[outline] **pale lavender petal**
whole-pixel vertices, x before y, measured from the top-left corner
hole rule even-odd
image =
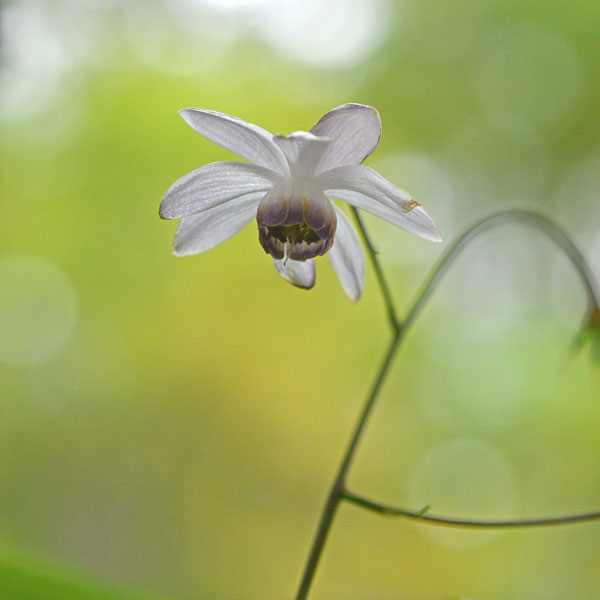
[[[354,206],[365,210],[397,226],[431,241],[438,242],[443,241],[440,234],[432,220],[423,208],[419,205],[414,206],[410,211],[406,212],[399,208],[394,209],[364,194],[349,190],[330,190],[325,193],[332,199],[338,199],[346,202]]]
[[[289,282],[298,287],[309,289],[315,285],[316,277],[315,260],[312,259],[302,262],[289,259],[287,261],[283,260],[273,259],[275,267],[281,276]]]
[[[253,192],[266,192],[272,188],[280,177],[271,171],[256,165],[234,162],[217,162],[205,165],[187,174],[174,183],[165,194],[161,203],[159,213],[161,218],[172,219],[184,217],[204,210]]]
[[[288,170],[287,163],[281,151],[273,141],[270,133],[258,126],[229,115],[209,110],[194,108],[186,108],[178,112],[193,129],[208,139],[224,148],[249,161],[280,173],[286,174]]]
[[[361,165],[339,167],[320,174],[315,181],[324,191],[337,191],[343,189],[363,194],[393,209],[398,208],[405,211],[411,210],[416,204],[412,197],[405,191],[395,186],[371,168]]]
[[[298,131],[287,136],[283,136],[279,134],[273,136],[273,140],[277,144],[284,154],[288,162],[292,175],[303,177],[309,177],[313,175],[322,157],[326,151],[330,141],[327,138],[319,137],[307,132]]]
[[[311,130],[314,135],[330,138],[330,144],[318,167],[319,172],[346,165],[359,164],[377,148],[381,134],[381,122],[377,110],[370,106],[358,104],[344,104],[333,109],[325,114]]]
[[[199,253],[212,248],[228,240],[242,229],[255,218],[258,205],[265,192],[254,192],[225,203],[214,206],[203,211],[186,217],[182,219],[177,229],[174,242],[173,253],[178,256],[182,256]]]
[[[360,298],[365,282],[365,267],[363,251],[354,229],[346,216],[340,209],[336,207],[337,225],[334,244],[328,254],[332,265],[344,290],[353,302],[357,302]]]

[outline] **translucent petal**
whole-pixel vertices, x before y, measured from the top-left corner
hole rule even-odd
[[[286,175],[288,171],[287,163],[281,151],[273,141],[271,134],[258,126],[229,115],[213,111],[195,108],[186,108],[178,112],[194,130],[213,142],[251,162]]]
[[[379,202],[391,208],[399,208],[404,211],[408,211],[417,205],[408,193],[396,187],[391,183],[371,168],[360,165],[351,165],[337,168],[320,174],[315,181],[324,191],[346,189],[366,195]]]
[[[217,162],[205,165],[187,174],[174,183],[165,194],[161,203],[159,213],[161,218],[168,219],[181,218],[204,210],[253,192],[266,192],[274,187],[278,175],[264,168],[249,164],[234,162]]]
[[[295,261],[291,259],[285,260],[272,259],[275,267],[281,276],[289,282],[298,287],[309,289],[315,285],[316,277],[315,260],[311,259],[303,262]]]
[[[422,207],[418,205],[407,212],[399,208],[394,209],[364,194],[355,191],[339,189],[340,190],[329,190],[325,193],[331,198],[335,198],[346,202],[352,205],[365,210],[397,226],[426,239],[436,242],[441,242],[442,238],[433,221]]]
[[[177,229],[174,242],[173,253],[178,256],[196,254],[212,248],[228,240],[242,229],[255,218],[257,207],[265,192],[253,192],[243,196],[192,215],[183,218]]]
[[[333,246],[327,254],[344,290],[353,302],[357,302],[361,295],[365,280],[365,267],[363,251],[353,227],[348,219],[342,211],[336,207],[337,221],[337,229]]]
[[[330,143],[319,165],[318,170],[320,172],[346,165],[358,165],[377,148],[381,134],[381,122],[378,112],[372,107],[359,104],[344,104],[333,109],[325,114],[311,130],[314,135],[330,138]]]
[[[283,136],[278,134],[273,137],[274,142],[278,145],[284,154],[289,164],[290,170],[293,175],[309,177],[314,173],[329,144],[328,138],[319,137],[307,132],[298,131],[287,136]]]

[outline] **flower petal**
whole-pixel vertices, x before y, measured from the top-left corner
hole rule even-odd
[[[311,259],[303,262],[288,259],[286,263],[283,259],[273,259],[273,262],[280,275],[289,282],[298,287],[309,289],[315,285],[316,277],[315,260]]]
[[[243,158],[251,162],[273,170],[279,173],[287,173],[287,163],[281,151],[273,141],[270,133],[258,126],[229,115],[209,110],[194,108],[187,108],[179,111],[184,120],[196,131],[213,142]]]
[[[234,162],[218,162],[205,165],[189,173],[178,180],[167,190],[161,203],[159,213],[161,218],[166,219],[180,218],[205,210],[249,193],[261,191],[265,193],[273,187],[280,176],[264,168],[250,164]]]
[[[431,241],[438,242],[443,241],[440,234],[432,220],[423,208],[419,204],[407,212],[398,208],[393,209],[366,195],[354,191],[341,189],[339,190],[332,190],[325,192],[329,197],[339,199],[359,208],[363,209],[397,226]]]
[[[344,213],[336,206],[337,226],[334,243],[328,254],[332,265],[344,290],[353,302],[357,302],[360,298],[365,283],[365,266],[362,248],[352,225]]]
[[[393,209],[398,208],[405,211],[409,211],[418,205],[409,194],[395,186],[371,168],[360,165],[352,165],[337,168],[320,174],[316,179],[316,183],[325,191],[345,189],[363,194]]]
[[[377,110],[370,106],[358,104],[343,104],[326,113],[311,130],[314,135],[330,138],[330,144],[319,166],[319,172],[346,165],[359,164],[374,151],[378,144],[381,134],[381,122]]]
[[[244,196],[210,208],[201,212],[186,217],[182,219],[177,229],[174,242],[173,253],[178,256],[196,254],[212,248],[228,240],[242,229],[255,218],[258,205],[265,192],[253,192]]]
[[[273,136],[273,141],[277,144],[284,154],[288,162],[292,174],[298,176],[309,176],[313,175],[317,167],[329,144],[328,138],[319,137],[307,132],[298,131],[286,136],[278,134]]]

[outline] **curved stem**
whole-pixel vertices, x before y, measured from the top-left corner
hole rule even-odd
[[[406,331],[414,322],[444,275],[465,246],[477,235],[497,225],[509,222],[521,222],[535,227],[555,242],[567,255],[582,280],[588,299],[589,310],[594,312],[600,310],[600,296],[597,283],[584,257],[564,231],[547,218],[531,211],[511,210],[500,212],[482,219],[468,229],[452,243],[434,267],[408,312],[403,322],[398,319],[395,307],[375,250],[358,211],[353,207],[353,213],[373,265],[387,310],[393,334],[391,342],[360,415],[327,498],[295,600],[306,600],[312,581],[339,503],[344,499],[384,514],[394,514],[447,525],[481,527],[510,526],[504,523],[490,521],[484,526],[474,520],[464,520],[460,524],[456,519],[425,514],[425,511],[414,512],[379,504],[348,492],[345,487],[346,478],[363,432],[377,400],[379,392]],[[529,525],[542,525],[559,524],[557,520],[551,518],[517,522],[511,522],[513,527]],[[597,518],[595,513],[556,518],[565,523]]]
[[[351,207],[351,211],[357,224],[361,236],[365,244],[368,249],[368,253],[375,272],[388,314],[388,318],[393,332],[397,332],[401,328],[401,323],[397,316],[396,311],[390,291],[385,278],[380,264],[377,257],[378,252],[371,240],[357,207]]]
[[[570,260],[579,276],[586,292],[589,310],[599,309],[600,305],[600,294],[597,282],[586,260],[567,234],[557,225],[543,215],[527,210],[506,210],[484,217],[469,228],[455,240],[438,261],[425,282],[421,291],[413,303],[404,321],[405,329],[413,323],[436,288],[442,278],[468,243],[480,234],[496,226],[512,222],[527,224],[537,229],[557,244]]]
[[[581,513],[552,517],[508,520],[485,520],[436,515],[430,513],[426,510],[413,511],[391,505],[380,503],[346,490],[343,495],[344,499],[361,507],[383,515],[404,517],[432,525],[438,525],[459,528],[493,529],[561,525],[600,519],[600,511]]]

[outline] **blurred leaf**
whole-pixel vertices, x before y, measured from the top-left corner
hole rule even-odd
[[[139,593],[117,591],[91,577],[60,566],[44,564],[28,557],[18,557],[0,553],[0,598],[6,600],[159,600],[158,596]]]

